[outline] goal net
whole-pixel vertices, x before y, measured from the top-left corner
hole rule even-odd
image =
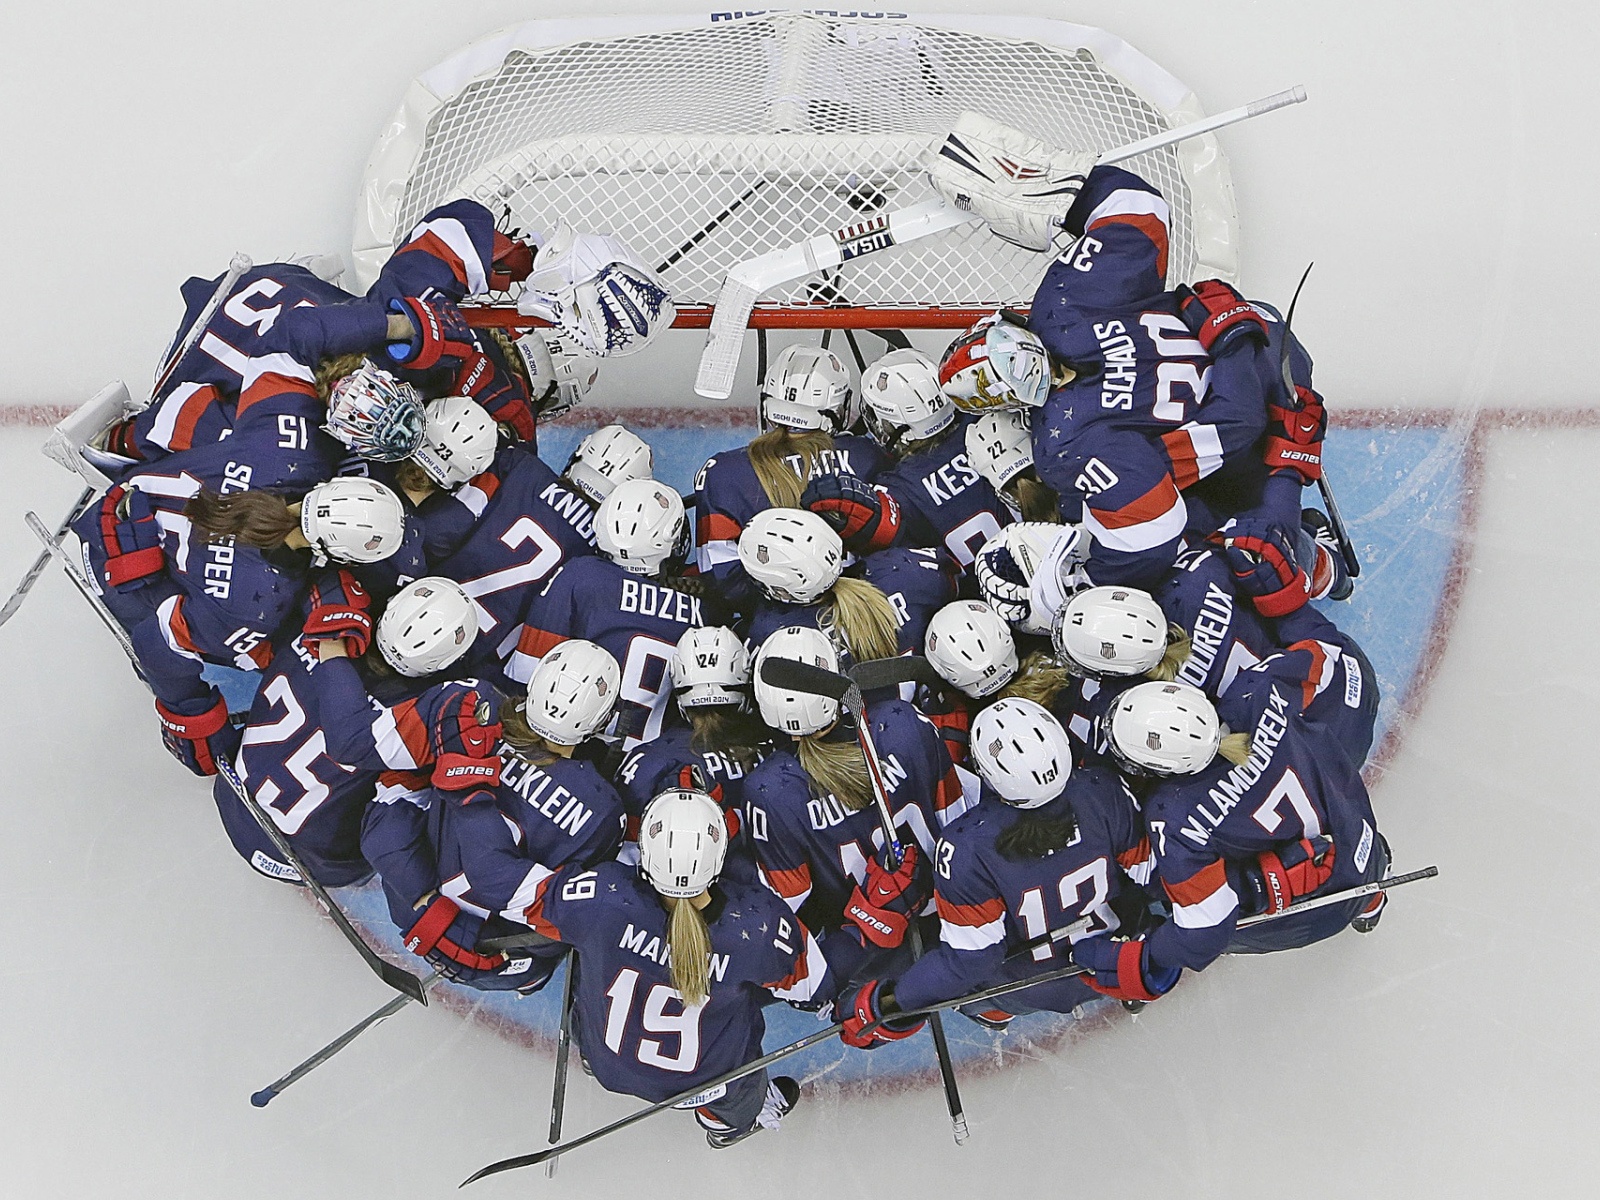
[[[558,221],[622,238],[658,269],[680,308],[679,325],[704,326],[728,269],[744,259],[935,196],[918,161],[964,110],[975,110],[1065,147],[1108,150],[1198,119],[1204,112],[1187,88],[1125,44],[1100,30],[1044,19],[946,15],[912,16],[768,12],[681,17],[535,21],[474,44],[415,81],[371,157],[358,204],[354,246],[357,281],[365,288],[395,246],[430,208],[459,196],[477,199],[517,228],[548,230]],[[872,310],[884,327],[961,326],[979,310],[1028,304],[1051,256],[1024,251],[971,223],[764,294],[751,324],[814,327],[842,324],[839,306]],[[1127,164],[1162,189],[1172,208],[1169,283],[1234,274],[1237,250],[1231,182],[1214,138],[1207,136],[1141,155]]]

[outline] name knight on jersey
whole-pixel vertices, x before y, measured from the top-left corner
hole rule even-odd
[[[539,495],[539,500],[548,505],[590,543],[594,542],[593,522],[594,510],[583,498],[557,483],[550,483]]]

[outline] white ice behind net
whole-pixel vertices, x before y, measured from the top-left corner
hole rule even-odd
[[[795,12],[509,53],[496,73],[467,84],[434,113],[395,214],[396,241],[432,206],[459,196],[475,197],[522,229],[550,229],[557,219],[625,239],[662,272],[680,305],[710,304],[732,263],[934,195],[917,160],[965,109],[977,110],[1064,147],[1109,150],[1171,127],[1168,115],[1101,64],[1091,51],[896,21],[846,20]],[[856,305],[967,307],[1028,303],[1050,258],[1016,249],[975,224],[848,265],[838,272],[825,299]],[[1141,155],[1127,164],[1161,188],[1173,207],[1169,282],[1191,279],[1198,262],[1190,191],[1176,147]],[[802,304],[817,301],[814,283],[800,283],[762,303]]]

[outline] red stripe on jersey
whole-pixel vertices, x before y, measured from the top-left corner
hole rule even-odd
[[[1188,430],[1178,429],[1161,435],[1172,467],[1172,475],[1179,490],[1186,489],[1198,481],[1200,477],[1196,451]]]
[[[738,522],[722,514],[708,513],[698,519],[697,530],[699,540],[702,544],[712,541],[737,541],[743,529]]]
[[[242,418],[248,409],[258,402],[283,394],[299,394],[316,397],[316,387],[311,382],[271,372],[265,372],[254,381],[241,393],[236,409],[236,417]]]
[[[183,611],[183,598],[179,597],[172,608],[168,623],[174,642],[182,649],[199,655],[200,651],[193,638]]]
[[[1151,849],[1147,838],[1142,838],[1135,847],[1120,853],[1116,856],[1119,864],[1124,870],[1128,870],[1148,860],[1151,855]]]
[[[1165,223],[1152,213],[1120,213],[1106,216],[1094,222],[1087,231],[1100,229],[1109,224],[1118,223],[1130,225],[1145,235],[1155,246],[1157,253],[1156,273],[1164,277],[1167,271],[1168,255],[1168,233]]]
[[[431,231],[407,243],[396,251],[396,256],[403,253],[420,252],[438,260],[447,266],[464,290],[468,285],[464,263],[446,242]]]
[[[192,449],[195,430],[201,417],[208,408],[220,399],[214,387],[208,385],[197,389],[183,402],[176,417],[168,449],[174,452]]]
[[[261,670],[266,670],[270,664],[274,654],[272,644],[264,640],[247,652],[249,659],[256,664],[257,668]]]
[[[1317,694],[1319,682],[1323,677],[1327,669],[1327,655],[1320,642],[1308,639],[1290,645],[1286,651],[1290,653],[1301,651],[1306,652],[1311,660],[1307,677],[1303,682],[1303,707],[1309,707]]]
[[[941,919],[954,924],[977,928],[987,925],[1003,917],[1005,910],[1003,899],[996,897],[976,905],[960,905],[948,901],[936,891],[935,896],[936,909]]]
[[[933,799],[935,812],[942,812],[947,808],[964,800],[964,791],[953,764],[940,780],[936,787]]]
[[[492,499],[497,492],[501,485],[501,479],[491,471],[486,471],[471,479],[467,485],[478,490],[488,499]]]
[[[1201,904],[1212,895],[1228,885],[1225,864],[1218,859],[1183,881],[1174,884],[1163,880],[1164,888],[1172,902],[1186,907]]]
[[[517,652],[533,658],[541,659],[553,649],[568,639],[565,635],[558,634],[536,628],[530,625],[524,625],[518,639]]]
[[[769,884],[779,895],[787,900],[807,893],[812,887],[811,871],[807,863],[792,869],[777,869],[765,868],[764,873]]]
[[[1155,521],[1170,511],[1181,501],[1172,477],[1168,475],[1164,477],[1146,493],[1117,510],[1105,510],[1090,506],[1095,517],[1105,529],[1119,529]]]
[[[418,712],[415,699],[404,701],[393,709],[393,717],[398,734],[413,762],[424,764],[430,762],[432,757],[429,746],[426,724]]]
[[[524,919],[527,924],[540,934],[558,941],[561,940],[560,930],[544,917],[543,906],[547,890],[552,882],[560,876],[556,875],[547,879],[538,886],[533,902],[524,909]]]
[[[796,959],[793,971],[782,980],[762,985],[771,991],[778,992],[793,990],[802,981],[809,977],[809,956],[807,952],[808,937],[802,929],[800,940],[801,944]]]
[[[380,786],[403,788],[410,791],[425,791],[430,785],[430,774],[426,771],[396,770],[385,770],[380,772],[379,781]]]

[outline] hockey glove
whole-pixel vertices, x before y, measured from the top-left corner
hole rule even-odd
[[[150,497],[138,489],[130,490],[119,485],[110,489],[100,502],[99,523],[106,560],[103,572],[106,584],[123,592],[133,591],[148,584],[152,577],[161,573],[165,564],[160,529],[155,519],[155,509]]]
[[[310,654],[316,655],[319,642],[326,640],[341,640],[348,656],[356,659],[367,652],[374,627],[370,612],[370,595],[349,570],[337,571],[336,581],[317,585],[312,589],[310,611],[304,624],[301,643]]]
[[[194,774],[205,777],[216,775],[218,759],[233,757],[239,746],[242,734],[229,721],[226,700],[214,690],[206,696],[169,705],[158,699],[155,705],[161,727],[163,743],[172,755]]]
[[[891,987],[881,980],[871,980],[858,990],[851,1001],[848,1014],[843,1018],[840,1039],[852,1047],[871,1050],[878,1045],[910,1037],[919,1031],[925,1023],[925,1018],[920,1017],[891,1020],[869,1032],[863,1032],[866,1026],[898,1011]]]
[[[405,949],[424,958],[447,978],[455,981],[469,978],[475,972],[499,970],[507,961],[505,953],[482,955],[472,949],[482,922],[475,914],[463,913],[455,902],[444,896],[435,896],[414,924],[402,935]]]
[[[1311,596],[1311,579],[1298,561],[1290,535],[1278,525],[1246,520],[1232,520],[1209,540],[1221,542],[1239,590],[1250,597],[1258,612],[1270,618],[1282,617],[1301,608]]]
[[[479,798],[492,799],[493,793],[487,790],[499,785],[501,760],[494,750],[503,731],[494,705],[469,683],[451,682],[434,689],[425,706],[420,704],[428,718],[430,750],[434,758],[432,785],[442,792],[455,793],[453,799],[464,806]]]
[[[800,505],[825,519],[839,534],[847,549],[856,554],[867,554],[890,547],[898,534],[901,518],[899,505],[887,491],[873,487],[853,475],[834,473],[816,477],[807,483]]]
[[[1220,280],[1204,280],[1190,288],[1181,284],[1175,291],[1179,299],[1180,315],[1206,352],[1215,358],[1235,347],[1252,341],[1264,347],[1269,340],[1266,321],[1246,299],[1231,286]]]
[[[1335,849],[1331,840],[1321,835],[1260,854],[1254,864],[1246,864],[1241,874],[1244,891],[1241,895],[1242,906],[1250,909],[1249,915],[1280,912],[1298,899],[1312,894],[1328,881],[1335,868]]]
[[[478,403],[498,424],[510,427],[521,442],[530,439],[535,435],[535,423],[527,386],[521,378],[501,365],[491,356],[475,352],[462,361],[451,386],[451,394],[469,397]]]
[[[1296,394],[1302,406],[1296,410],[1269,403],[1267,436],[1264,460],[1270,470],[1291,470],[1298,474],[1305,486],[1321,479],[1322,469],[1321,450],[1327,427],[1327,415],[1321,398],[1311,389],[1296,385]]]
[[[481,356],[481,346],[462,313],[454,304],[443,298],[418,299],[406,297],[389,301],[389,310],[410,318],[414,331],[410,341],[389,343],[387,349],[392,361],[413,370],[428,371],[439,365],[442,359],[461,361]]]
[[[1177,982],[1181,972],[1177,967],[1152,974],[1145,969],[1145,942],[1141,939],[1115,940],[1105,933],[1072,943],[1072,956],[1075,962],[1090,972],[1083,981],[1096,991],[1119,1000],[1152,1001],[1169,991]]]
[[[865,941],[883,949],[892,949],[901,945],[908,929],[909,917],[922,907],[929,893],[930,871],[920,869],[924,862],[915,844],[907,843],[904,848],[904,856],[898,868],[891,871],[875,859],[868,862],[865,884],[856,886],[845,907],[844,918],[858,929]]]
[[[980,550],[975,561],[976,576],[984,599],[1007,623],[1017,624],[1026,621],[1031,614],[1030,581],[1022,565],[998,534]]]

